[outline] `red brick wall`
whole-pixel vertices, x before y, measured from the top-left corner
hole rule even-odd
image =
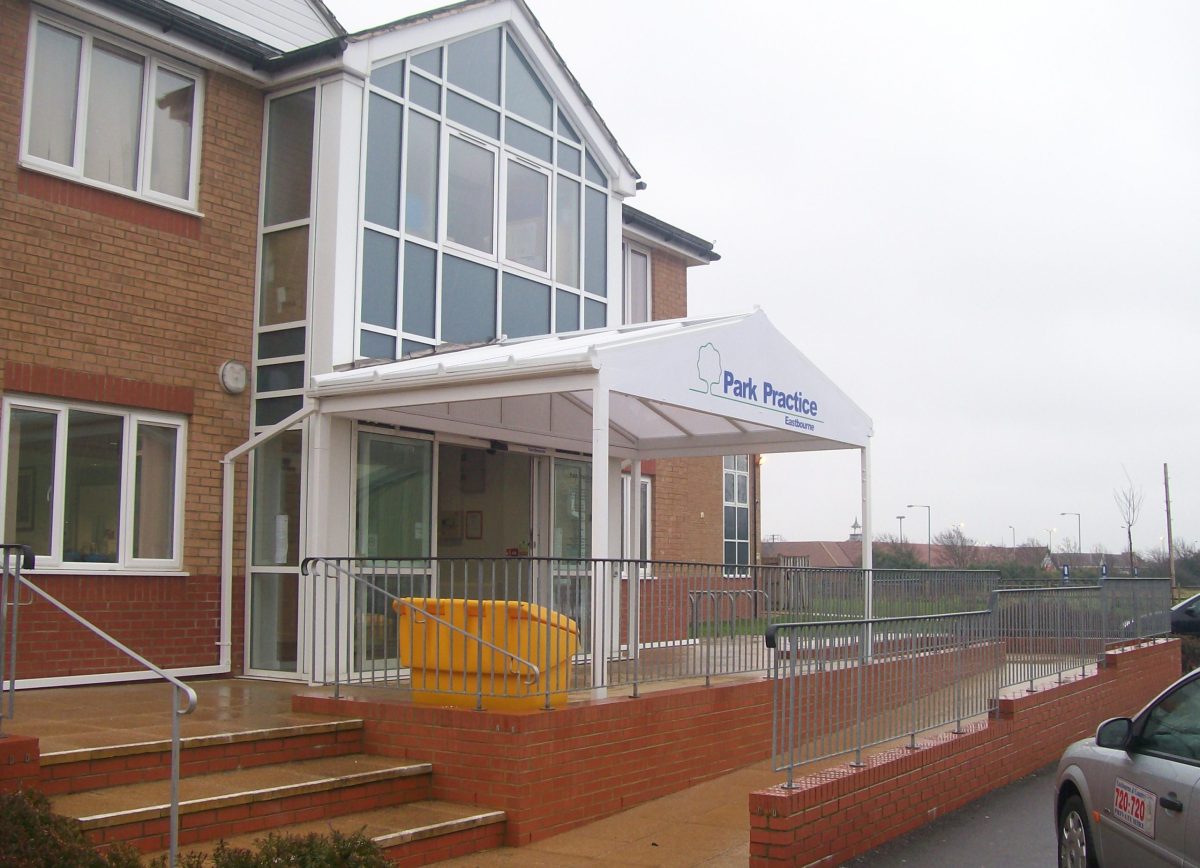
[[[40,777],[40,757],[39,742],[38,738],[9,734],[0,734],[0,793],[13,792],[24,789],[33,789],[38,785]]]
[[[1178,677],[1180,670],[1179,642],[1173,641],[1111,652],[1099,674],[1032,694],[1001,700],[997,717],[958,736],[950,734],[929,740],[916,753],[900,749],[872,756],[860,770],[844,765],[802,779],[792,788],[778,787],[750,794],[751,865],[838,865],[1053,762],[1070,742],[1093,734],[1098,723],[1107,717],[1132,714]]]
[[[263,97],[256,89],[213,73],[206,80],[198,217],[19,168],[20,126],[30,5],[22,0],[0,0],[0,209],[5,215],[0,227],[0,343],[5,364],[0,390],[86,398],[75,386],[97,385],[93,400],[127,401],[133,406],[185,394],[189,422],[182,572],[168,577],[39,577],[40,583],[157,662],[189,666],[214,664],[217,659],[216,605],[220,554],[221,455],[247,439],[249,397],[230,397],[219,388],[216,371],[227,358],[250,362]],[[51,650],[24,647],[50,623],[31,612],[19,660],[21,678],[62,675]],[[90,671],[127,667],[118,654],[101,651],[72,666]],[[244,467],[239,467],[236,527],[244,527]],[[243,558],[240,542],[233,559],[239,573]]]

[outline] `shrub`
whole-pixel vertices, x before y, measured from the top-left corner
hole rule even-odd
[[[46,795],[36,791],[20,791],[0,795],[0,864],[9,868],[61,868],[66,865],[81,868],[135,868],[141,864],[137,851],[127,845],[115,845],[103,854],[97,853],[75,820],[55,814]]]
[[[348,835],[333,830],[329,835],[313,834],[302,836],[272,834],[256,841],[257,852],[242,848],[232,847],[222,840],[211,855],[191,853],[182,855],[179,860],[180,868],[281,868],[386,868],[389,864],[376,844],[361,832]],[[166,857],[160,856],[152,864],[152,868],[166,865]]]

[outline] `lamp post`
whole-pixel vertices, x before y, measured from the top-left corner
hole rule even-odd
[[[927,510],[927,566],[932,568],[931,557],[931,507],[928,505],[910,504],[905,508],[923,508]]]
[[[1081,520],[1080,513],[1076,512],[1061,512],[1059,516],[1067,516],[1072,515],[1076,517],[1077,521],[1077,552],[1082,553],[1081,528]]]
[[[1056,528],[1047,528],[1046,531],[1049,535],[1048,550],[1052,556],[1053,552],[1053,534]]]
[[[905,517],[904,515],[899,515],[895,517],[899,520],[899,541],[902,546],[904,544],[903,523]]]
[[[1012,533],[1012,546],[1015,550],[1016,545],[1015,540],[1015,526],[1009,525],[1008,527]]]

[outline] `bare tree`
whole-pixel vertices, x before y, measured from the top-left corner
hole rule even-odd
[[[1143,494],[1141,488],[1134,485],[1127,471],[1123,466],[1126,483],[1124,488],[1114,490],[1114,499],[1127,532],[1128,552],[1130,576],[1134,575],[1135,565],[1135,558],[1132,540],[1132,528],[1139,517],[1143,499]]]
[[[956,525],[933,536],[933,543],[941,548],[946,552],[947,558],[954,567],[964,569],[971,567],[976,559],[976,541],[966,535],[961,527]]]

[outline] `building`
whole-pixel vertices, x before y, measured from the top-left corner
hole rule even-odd
[[[866,457],[871,421],[772,327],[763,314],[687,319],[686,269],[718,259],[710,243],[629,206],[640,176],[522,0],[472,0],[349,35],[317,0],[290,0],[251,10],[211,0],[59,0],[48,6],[0,0],[4,39],[0,242],[4,322],[2,510],[5,542],[29,543],[39,557],[32,576],[51,593],[152,660],[183,675],[234,673],[309,680],[316,659],[353,659],[317,628],[332,618],[302,566],[308,556],[505,559],[626,557],[718,563],[735,579],[757,560],[757,453],[855,447]],[[68,635],[61,615],[35,607],[22,616],[21,683],[32,686],[111,678],[131,667],[99,641],[34,641]],[[573,588],[578,618],[618,595],[615,587]],[[543,577],[519,589],[487,589],[558,605]],[[434,594],[438,570],[428,567],[422,591]]]

